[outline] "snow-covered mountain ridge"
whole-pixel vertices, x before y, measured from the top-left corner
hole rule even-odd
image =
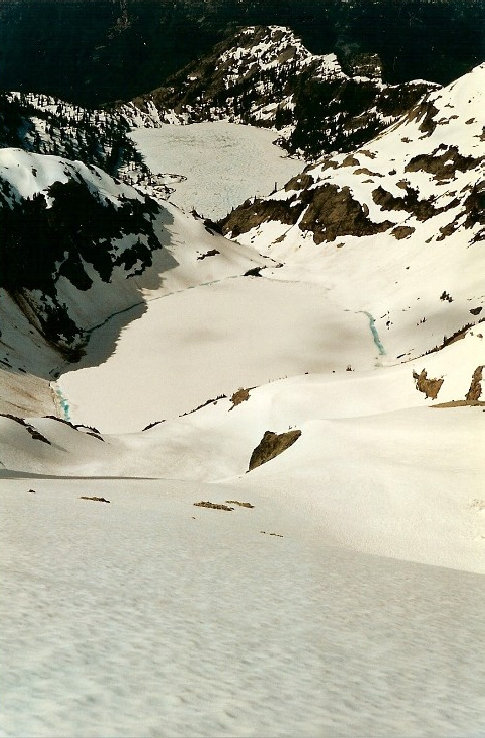
[[[405,317],[415,316],[416,333],[409,348],[389,352],[395,356],[422,353],[436,347],[467,325],[482,319],[483,294],[477,272],[482,261],[480,241],[483,237],[484,215],[483,171],[484,153],[482,116],[485,66],[481,65],[446,88],[432,93],[398,122],[351,155],[339,154],[322,158],[270,197],[247,202],[228,216],[222,223],[224,234],[272,256],[312,280],[331,282],[335,295],[340,292],[344,301],[376,316],[379,334],[389,333],[387,343]],[[429,302],[431,282],[436,292],[434,306]],[[445,312],[452,320],[445,331]]]
[[[368,319],[381,364],[416,358],[440,346],[482,319],[483,297],[479,284],[481,199],[482,129],[479,114],[482,102],[483,65],[445,89],[434,92],[374,140],[354,152],[323,157],[267,199],[251,201],[233,211],[222,223],[224,232],[246,247],[244,259],[229,270],[219,269],[232,245],[207,231],[203,224],[114,180],[95,168],[61,159],[9,149],[0,152],[3,159],[2,215],[6,269],[3,273],[5,368],[50,379],[66,369],[66,360],[78,359],[87,348],[89,355],[67,381],[74,397],[78,381],[92,365],[104,360],[103,371],[114,371],[121,382],[124,372],[121,348],[111,355],[118,328],[108,336],[107,348],[91,351],[93,330],[114,314],[139,306],[125,316],[127,325],[146,309],[144,290],[174,292],[169,283],[199,285],[215,279],[217,288],[180,298],[182,313],[153,309],[146,325],[151,333],[152,320],[179,321],[181,349],[193,326],[179,316],[200,299],[200,315],[207,310],[207,322],[217,320],[211,312],[217,304],[226,314],[232,301],[249,300],[263,312],[283,307],[272,319],[279,327],[271,336],[282,344],[266,362],[243,342],[250,338],[233,327],[243,341],[240,348],[248,357],[247,367],[233,372],[231,346],[221,372],[202,382],[194,377],[187,392],[165,396],[165,384],[158,387],[160,415],[177,415],[218,394],[234,390],[232,382],[256,384],[288,374],[341,368],[368,369],[376,359],[366,348],[362,326]],[[284,282],[300,306],[294,315],[306,334],[345,322],[353,338],[325,358],[310,341],[305,353],[286,353]],[[275,258],[284,268],[263,271],[266,280],[253,288],[244,280],[225,285],[222,280],[264,264],[256,251]],[[179,356],[174,343],[157,330],[151,339],[163,355]],[[308,283],[322,286],[330,298],[324,320],[319,310],[326,301],[304,287]],[[43,347],[34,364],[28,358],[32,329]],[[142,425],[152,406],[136,400]],[[432,296],[421,280],[426,270],[433,285]],[[78,403],[90,400],[82,379]],[[303,327],[309,309],[316,318]],[[154,369],[148,356],[147,383]],[[192,244],[179,252],[175,244]],[[116,388],[112,377],[102,381]],[[192,275],[191,259],[198,266]]]
[[[18,147],[34,153],[55,155],[69,159],[81,159],[84,163],[94,165],[113,175],[121,175],[136,168],[139,174],[147,173],[140,156],[127,135],[129,124],[121,115],[103,110],[94,110],[71,104],[47,95],[31,93],[8,92],[0,94],[0,147]]]
[[[107,174],[94,167],[47,155],[28,153],[18,149],[0,149],[0,215],[3,238],[1,244],[2,260],[5,265],[0,280],[0,285],[9,297],[1,301],[3,309],[11,298],[40,332],[46,341],[68,357],[76,354],[85,339],[72,307],[62,289],[67,285],[80,295],[89,293],[95,281],[110,283],[114,271],[121,271],[126,279],[143,271],[151,262],[151,252],[160,247],[151,224],[157,210],[156,204],[123,184],[114,182]],[[8,366],[10,361],[5,355],[2,360]],[[97,309],[91,304],[94,314]]]
[[[480,113],[483,103],[483,85],[485,81],[485,65],[481,65],[472,72],[446,88],[432,93],[366,146],[358,147],[352,155],[339,154],[323,157],[267,200],[243,205],[224,221],[224,232],[235,237],[272,220],[291,226],[297,224],[303,234],[310,232],[316,244],[348,235],[366,236],[406,224],[410,236],[416,226],[443,212],[457,215],[455,209],[461,207],[473,212],[483,174],[483,126]],[[476,230],[477,222],[472,213],[465,225]],[[397,239],[406,236],[401,229],[393,232]]]
[[[252,192],[267,192],[280,170],[289,184],[234,210],[222,224],[234,241],[217,233],[218,225],[197,215],[197,197],[178,200],[192,215],[163,200],[163,183],[177,180],[177,166],[166,171],[157,130],[149,160],[146,136],[134,137],[157,176],[134,188],[89,163],[10,147],[0,149],[0,475],[1,576],[2,736],[202,736],[403,737],[478,735],[483,726],[483,589],[480,577],[485,570],[483,415],[485,407],[484,259],[482,245],[483,67],[424,100],[365,146],[319,159],[301,173],[280,169],[272,132],[218,122],[203,124],[207,139],[175,125],[171,145],[191,161],[184,173],[209,214],[220,194],[241,193],[242,149],[251,147]],[[200,147],[213,152],[219,135],[230,156],[201,170]]]
[[[0,220],[2,235],[0,250],[3,267],[0,276],[0,362],[10,376],[4,378],[10,390],[3,385],[3,402],[23,403],[13,376],[21,373],[49,379],[57,376],[70,361],[78,360],[84,353],[94,329],[110,317],[130,309],[131,320],[145,309],[146,291],[157,295],[166,279],[165,271],[176,269],[182,261],[185,267],[181,282],[185,285],[210,280],[215,266],[221,262],[221,273],[242,273],[263,262],[245,248],[234,245],[207,230],[203,223],[169,205],[163,206],[131,187],[115,180],[98,168],[62,158],[5,148],[0,150]],[[113,348],[122,323],[104,344],[92,361],[101,361]],[[215,253],[212,259],[197,260],[208,251]],[[180,280],[174,278],[172,289],[180,289]]]
[[[122,111],[135,125],[156,125],[163,122],[184,124],[212,120],[225,120],[272,128],[279,133],[283,145],[291,152],[302,152],[309,157],[329,151],[349,151],[368,140],[406,111],[426,92],[437,87],[434,83],[418,80],[398,85],[383,84],[380,63],[376,54],[362,55],[345,74],[335,54],[312,55],[290,29],[278,26],[245,28],[214,48],[213,52],[188,66],[169,80],[166,86],[134,100],[132,106],[123,106]]]

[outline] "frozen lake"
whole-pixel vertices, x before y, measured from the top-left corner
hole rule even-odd
[[[154,174],[175,174],[187,178],[179,183],[167,183],[176,189],[170,199],[175,204],[186,210],[196,209],[200,214],[213,219],[220,219],[232,209],[254,195],[263,196],[270,194],[276,185],[280,188],[290,179],[304,169],[305,161],[295,158],[290,158],[282,148],[273,144],[278,135],[273,131],[254,127],[222,122],[209,122],[182,126],[165,124],[156,129],[134,129],[131,136]]]

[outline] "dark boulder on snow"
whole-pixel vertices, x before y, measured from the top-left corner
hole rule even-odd
[[[252,453],[249,465],[249,471],[269,461],[279,455],[296,442],[301,435],[301,430],[293,430],[285,433],[279,434],[270,431],[266,431],[261,441]]]

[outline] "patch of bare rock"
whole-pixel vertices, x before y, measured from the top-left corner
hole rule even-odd
[[[252,453],[248,471],[252,470],[276,457],[295,443],[301,435],[301,430],[292,430],[285,433],[277,434],[271,431],[266,431],[261,441]]]
[[[229,411],[238,405],[245,401],[249,400],[250,394],[250,388],[240,388],[235,392],[234,392],[230,399],[232,403],[232,405]]]
[[[227,505],[215,503],[208,501],[202,501],[194,504],[194,506],[226,511],[233,511],[234,508]]]
[[[483,378],[483,373],[484,365],[479,365],[475,370],[472,376],[472,380],[466,398],[467,401],[478,401],[482,393],[481,382]]]
[[[437,396],[445,379],[441,378],[427,378],[427,372],[424,368],[419,375],[413,371],[413,377],[416,381],[416,388],[425,394],[426,398],[436,399]]]

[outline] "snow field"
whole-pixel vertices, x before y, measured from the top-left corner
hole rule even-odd
[[[447,736],[479,734],[483,727],[483,665],[476,656],[483,638],[483,590],[477,575],[364,555],[327,545],[315,524],[315,519],[284,497],[276,501],[251,489],[252,511],[240,507],[229,513],[192,507],[194,501],[234,499],[234,486],[169,481],[12,479],[0,482],[5,565],[1,645],[3,666],[2,736],[151,736],[350,736]],[[109,498],[111,505],[79,499],[82,494]]]
[[[213,122],[179,126],[163,124],[155,129],[136,128],[130,135],[145,158],[145,162],[154,173],[183,175],[186,179],[179,183],[168,183],[176,189],[169,199],[188,212],[194,208],[206,218],[219,219],[250,197],[267,195],[272,191],[276,182],[279,188],[292,177],[303,170],[305,162],[296,158],[290,158],[283,149],[273,144],[276,135],[274,131],[223,122]]]
[[[207,400],[222,394],[231,394],[240,386],[254,386],[288,375],[335,369],[344,370],[349,362],[356,361],[366,368],[373,367],[377,353],[364,316],[337,311],[331,304],[323,302],[324,294],[319,285],[300,284],[245,277],[239,277],[177,293],[165,299],[148,301],[146,314],[124,328],[115,351],[103,365],[64,374],[59,383],[77,422],[90,422],[111,433],[139,430],[152,421],[170,418],[191,410]],[[95,339],[103,344],[103,327]],[[117,404],[117,397],[123,397],[123,403]]]
[[[464,400],[474,368],[478,338],[470,335],[439,353],[409,364],[366,372],[295,377],[252,389],[248,400],[233,408],[229,399],[222,399],[189,415],[158,424],[147,431],[97,438],[50,419],[30,421],[51,445],[32,438],[26,429],[8,419],[0,419],[3,440],[0,444],[0,457],[7,468],[30,473],[90,477],[175,478],[203,482],[221,480],[234,487],[235,500],[254,491],[305,510],[323,540],[373,554],[474,571],[485,571],[482,482],[485,471],[481,451],[483,431],[483,407],[428,407],[437,404],[416,389],[413,374],[426,366],[430,377],[440,376],[440,365],[448,370],[437,401]],[[292,428],[301,429],[302,437],[284,454],[246,475],[251,455],[266,430],[282,433]]]

